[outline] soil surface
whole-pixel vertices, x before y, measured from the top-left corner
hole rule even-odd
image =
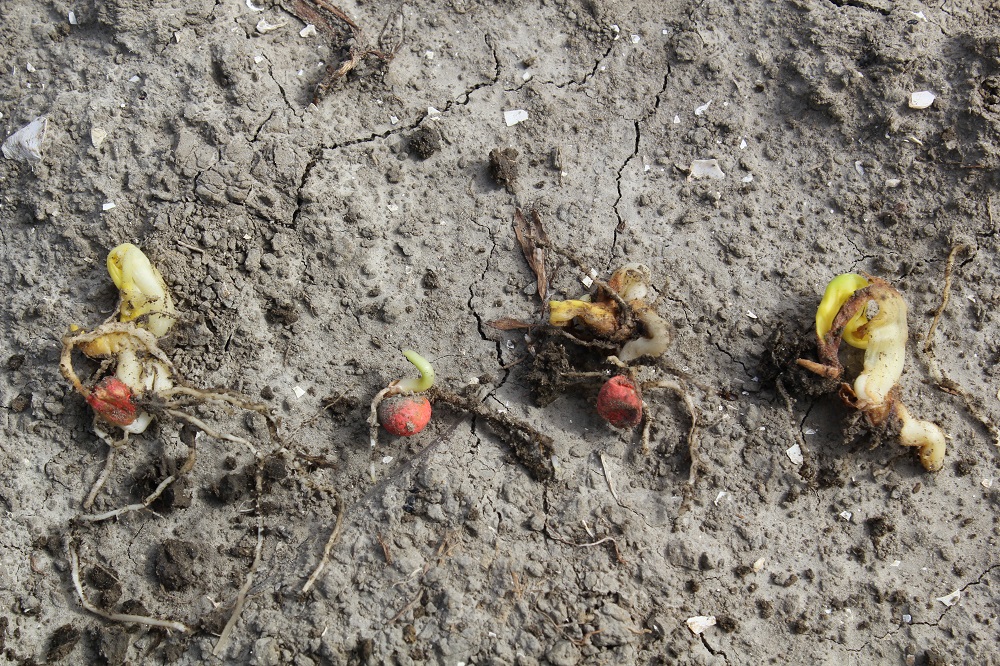
[[[998,663],[998,418],[1000,85],[1000,6],[993,0],[746,0],[608,0],[343,2],[344,20],[303,0],[19,0],[0,3],[0,139],[45,115],[40,160],[0,159],[3,310],[0,319],[0,663],[499,664],[983,664]],[[60,340],[73,324],[92,329],[115,311],[118,293],[104,269],[106,252],[124,241],[139,245],[164,275],[181,317],[161,344],[186,384],[239,391],[280,419],[273,439],[262,415],[208,404],[187,409],[209,428],[251,444],[194,434],[166,414],[119,450],[91,514],[140,502],[170,475],[181,476],[150,508],[95,523],[76,520],[110,453],[85,402],[59,374]],[[826,382],[793,363],[816,355],[813,316],[827,282],[852,270],[885,278],[909,304],[909,346],[900,392],[913,415],[938,423],[950,436],[943,470],[932,475],[890,432],[867,427]],[[544,228],[548,299],[575,298],[628,262],[649,267],[659,314],[671,325],[673,342],[662,358],[633,363],[645,381],[672,381],[680,388],[645,392],[650,439],[610,428],[594,412],[599,381],[563,381],[570,369],[601,372],[610,349],[577,345],[545,328],[544,300],[513,229],[517,209]],[[399,349],[416,348],[434,364],[444,398],[422,434],[368,444],[368,403],[391,380],[414,373]],[[99,613],[158,618],[166,627],[107,619]],[[927,108],[910,108],[910,94],[925,90],[937,96]],[[862,352],[843,350],[848,377],[858,374]],[[302,594],[336,528],[326,566]],[[86,382],[100,369],[77,358]],[[950,298],[940,311],[951,256]]]

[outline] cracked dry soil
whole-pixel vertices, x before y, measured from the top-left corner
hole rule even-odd
[[[995,1],[783,0],[634,2],[609,0],[346,2],[340,5],[373,39],[393,13],[401,10],[405,37],[391,65],[368,58],[311,105],[326,70],[348,56],[350,31],[325,30],[303,38],[293,2],[218,0],[20,0],[0,3],[0,121],[6,136],[44,113],[50,121],[40,162],[0,161],[3,308],[0,383],[0,660],[5,663],[864,664],[999,663],[996,450],[998,326],[997,170],[1000,165],[1000,9]],[[183,317],[165,345],[179,372],[196,385],[234,388],[273,407],[288,446],[267,464],[257,507],[250,450],[200,436],[195,469],[151,509],[95,525],[70,527],[107,454],[84,403],[59,377],[59,338],[72,323],[93,327],[114,309],[116,294],[102,267],[108,249],[125,241],[139,244],[163,272]],[[525,332],[488,326],[502,316],[537,322],[541,305],[511,225],[517,207],[538,210],[550,240],[603,275],[629,261],[649,265],[676,337],[659,370],[683,378],[697,407],[703,470],[688,490],[687,414],[669,393],[651,397],[652,451],[599,422],[589,391],[568,392],[543,408],[534,405]],[[926,475],[912,453],[857,426],[834,394],[790,364],[813,351],[811,321],[824,286],[836,273],[861,270],[894,282],[910,305],[910,352],[902,388],[914,413],[937,422],[951,435],[944,470]],[[555,477],[538,483],[485,424],[443,409],[422,435],[368,448],[365,419],[370,396],[407,370],[398,348],[415,347],[433,361],[443,386],[458,391],[472,383],[480,398],[553,437]],[[174,425],[162,422],[122,450],[95,511],[133,503],[178,465],[186,450]],[[189,633],[110,622],[82,609],[74,591],[66,553],[72,539],[89,601],[99,608],[183,622]],[[260,564],[228,645],[212,654],[254,556],[258,509],[265,531]],[[200,415],[272,452],[261,421],[207,408]],[[340,538],[310,595],[298,595],[336,521],[338,493],[346,509]],[[961,243],[949,301],[934,335],[934,357],[921,351],[942,293],[945,259]],[[553,297],[582,293],[578,268],[558,258],[551,266]],[[495,182],[489,153],[516,150],[512,181]],[[724,179],[688,180],[693,159],[718,159]],[[910,109],[908,95],[926,89],[938,95],[929,109]],[[715,616],[716,624],[697,636],[684,623],[692,616]],[[517,109],[529,119],[508,128],[502,112]],[[784,453],[796,443],[806,452],[801,466]]]

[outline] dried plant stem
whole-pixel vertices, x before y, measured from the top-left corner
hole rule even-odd
[[[300,593],[300,597],[308,594],[328,562],[332,549],[342,532],[344,516],[346,512],[341,498],[338,493],[336,497],[338,513],[335,525],[324,547],[320,561],[304,585]]]
[[[259,455],[256,447],[249,441],[243,438],[218,431],[207,425],[204,421],[182,411],[174,409],[164,409],[165,413],[190,424],[201,430],[211,437],[221,440],[229,441],[247,446],[254,455]]]
[[[134,623],[147,625],[185,633],[191,631],[187,626],[179,622],[131,614],[111,613],[91,604],[84,593],[80,575],[79,557],[71,540],[68,546],[68,556],[70,561],[72,581],[80,603],[85,610],[111,621],[126,623]]]

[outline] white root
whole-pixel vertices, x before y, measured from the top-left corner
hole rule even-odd
[[[346,512],[342,500],[338,494],[337,499],[338,513],[336,523],[324,547],[320,561],[301,590],[300,595],[304,596],[310,591],[328,562],[332,549],[340,535],[343,525],[344,516]]]
[[[180,622],[161,619],[138,615],[108,612],[94,605],[89,601],[84,593],[80,575],[79,557],[71,541],[67,549],[71,567],[71,577],[81,606],[87,611],[111,621],[126,623],[134,623],[163,628],[168,630],[186,633],[190,631],[189,627]]]

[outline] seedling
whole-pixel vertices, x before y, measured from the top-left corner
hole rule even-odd
[[[369,420],[371,448],[376,447],[379,424],[393,435],[411,436],[420,432],[425,428],[431,417],[431,405],[426,396],[420,394],[430,389],[434,385],[435,375],[432,365],[423,356],[412,350],[403,350],[403,354],[418,370],[420,376],[395,380],[377,394],[371,404]]]
[[[158,345],[158,339],[169,331],[176,319],[176,312],[162,276],[138,247],[125,243],[110,251],[107,261],[108,272],[119,291],[118,312],[92,331],[84,331],[73,325],[64,339],[59,370],[95,412],[95,432],[109,444],[110,451],[105,467],[83,504],[85,510],[90,508],[109,474],[117,450],[127,442],[129,434],[141,434],[158,414],[184,421],[214,437],[253,446],[243,438],[218,432],[184,409],[198,404],[211,403],[237,407],[260,413],[268,419],[272,434],[276,436],[276,428],[265,406],[251,402],[238,394],[222,390],[204,390],[187,386],[176,378],[173,365]],[[101,363],[97,380],[91,385],[85,384],[78,375],[73,363],[73,352],[77,350]],[[99,521],[148,506],[166,489],[167,481],[140,505],[134,505],[103,514],[81,516],[84,521]]]
[[[946,448],[945,434],[935,423],[914,419],[900,400],[899,380],[903,371],[908,333],[906,304],[901,294],[886,281],[869,275],[845,274],[836,277],[828,286],[816,314],[819,362],[798,358],[798,365],[824,377],[840,380],[844,370],[838,356],[841,339],[855,347],[865,349],[864,368],[852,384],[841,383],[840,394],[845,403],[861,412],[872,427],[881,427],[890,424],[898,425],[901,444],[918,448],[920,460],[926,471],[937,471],[941,469]]]

